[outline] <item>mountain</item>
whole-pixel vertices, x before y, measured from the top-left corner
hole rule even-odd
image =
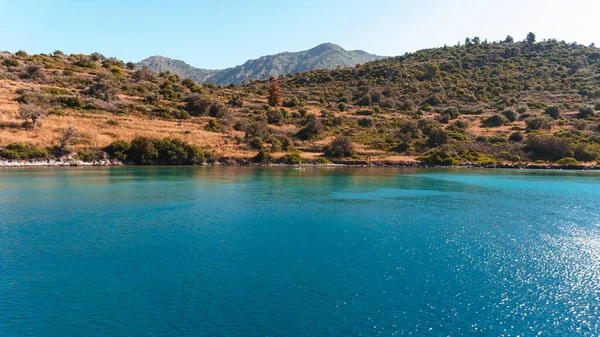
[[[217,70],[211,70],[196,68],[182,61],[160,56],[153,56],[138,63],[138,68],[144,65],[148,67],[152,70],[158,73],[168,71],[174,74],[176,74],[184,78],[189,78],[199,83],[204,83],[221,71]]]
[[[333,69],[339,67],[348,67],[366,63],[371,61],[383,59],[384,57],[371,54],[360,50],[348,51],[337,45],[329,43],[325,43],[309,50],[297,52],[286,52],[274,55],[264,56],[254,60],[250,60],[243,64],[235,67],[221,70],[211,70],[196,68],[182,61],[174,60],[160,56],[153,56],[138,63],[138,67],[145,65],[155,72],[169,71],[186,78],[190,78],[199,83],[213,83],[221,85],[236,84],[253,79],[267,79],[271,76],[275,77],[318,69]]]

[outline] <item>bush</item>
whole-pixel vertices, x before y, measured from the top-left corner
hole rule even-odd
[[[126,142],[121,140],[117,140],[105,148],[104,151],[108,153],[109,157],[117,159],[121,161],[126,161],[128,156],[128,153],[130,149],[130,144]]]
[[[579,163],[575,158],[567,157],[565,158],[559,159],[556,163],[556,164],[570,166],[575,165],[579,165]]]
[[[420,161],[430,165],[438,165],[447,166],[458,165],[459,162],[447,147],[442,147],[435,149],[428,152],[423,156],[416,158]]]
[[[187,143],[181,140],[168,138],[160,139],[154,139],[146,137],[137,137],[133,139],[127,152],[127,157],[138,164],[163,164],[190,165],[202,163],[207,159],[208,155],[198,147]]]
[[[284,121],[284,117],[282,111],[278,109],[269,109],[267,112],[267,120],[268,124],[279,124]]]
[[[428,147],[437,147],[443,145],[447,143],[449,139],[448,133],[444,130],[440,128],[435,128],[429,133],[429,137],[427,143]]]
[[[517,117],[518,116],[516,111],[509,109],[502,111],[502,115],[508,119],[508,121],[512,122],[516,121]]]
[[[543,159],[546,160],[557,160],[562,158],[569,157],[571,144],[568,139],[557,137],[550,135],[532,135],[527,138],[525,150],[530,153],[533,160]]]
[[[544,129],[546,130],[550,130],[552,126],[552,118],[551,118],[547,116],[537,116],[535,117],[529,118],[525,121],[528,129],[531,130],[540,130]]]
[[[374,115],[374,111],[369,109],[364,109],[356,111],[356,115],[363,116],[370,116]]]
[[[371,127],[372,125],[373,120],[368,118],[360,118],[359,120],[358,118],[357,124],[362,127]]]
[[[581,107],[579,110],[577,117],[580,118],[586,118],[590,116],[594,116],[594,110],[590,107]]]
[[[554,119],[558,119],[560,116],[560,110],[558,106],[550,106],[545,109],[544,113]]]
[[[50,157],[49,153],[47,149],[40,148],[33,146],[29,146],[23,145],[19,143],[12,143],[7,146],[4,150],[0,150],[0,158],[11,159],[20,159],[24,160],[33,159],[46,159]]]
[[[596,111],[600,111],[600,102],[598,103],[596,103],[594,109]]]
[[[299,99],[295,97],[291,97],[283,102],[283,106],[289,108],[295,108],[301,105],[301,103]]]
[[[508,118],[503,115],[493,115],[484,120],[483,119],[482,125],[485,127],[498,127],[506,125],[510,122]]]
[[[266,149],[262,148],[263,149],[260,149],[255,157],[253,157],[253,159],[255,162],[264,163],[268,163],[272,162],[273,158],[273,157],[270,151]]]
[[[301,163],[301,159],[300,152],[296,151],[295,152],[289,153],[281,157],[280,160],[283,163],[291,165],[297,164]]]
[[[324,155],[327,157],[337,158],[350,157],[355,154],[355,149],[353,144],[349,138],[344,136],[338,136],[329,145],[325,147],[324,151]]]
[[[573,150],[574,158],[580,161],[589,162],[593,161],[597,159],[599,154],[598,148],[589,144],[581,143],[574,147]]]
[[[321,122],[317,117],[313,115],[307,116],[307,121],[305,126],[297,132],[296,137],[303,140],[308,140],[317,138],[324,130],[323,126]]]
[[[185,105],[185,109],[190,115],[195,116],[200,116],[208,114],[208,109],[211,107],[212,103],[211,99],[207,96],[198,93],[194,93],[184,98]]]
[[[87,162],[99,161],[100,160],[104,157],[104,154],[100,151],[86,149],[86,150],[81,151],[77,154],[76,158],[82,161]]]
[[[154,142],[152,138],[138,136],[132,140],[129,147],[129,151],[127,153],[127,157],[136,163],[144,165],[151,164],[155,161],[158,156],[158,152],[154,145]]]
[[[524,137],[523,133],[519,132],[514,132],[509,136],[509,140],[515,142],[519,142],[523,141]]]
[[[507,143],[508,142],[506,138],[502,135],[496,134],[498,135],[494,135],[488,139],[491,144],[493,144]]]
[[[212,132],[220,132],[222,131],[222,127],[216,119],[210,119],[204,129],[207,131]]]

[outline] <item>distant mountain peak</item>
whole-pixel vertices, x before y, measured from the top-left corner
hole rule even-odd
[[[286,75],[311,70],[353,66],[385,58],[362,51],[348,51],[338,45],[331,43],[324,43],[305,51],[295,52],[288,52],[272,55],[263,56],[257,59],[250,60],[243,64],[235,67],[221,70],[212,70],[196,68],[182,61],[172,59],[162,56],[152,56],[138,63],[138,67],[144,65],[157,72],[168,71],[183,77],[190,78],[199,83],[213,83],[223,85],[234,83],[238,84],[245,80],[256,79],[263,79],[273,76]]]

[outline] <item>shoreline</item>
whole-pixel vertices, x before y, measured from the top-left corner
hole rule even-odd
[[[302,167],[359,168],[419,168],[423,169],[434,168],[458,168],[471,169],[475,168],[488,169],[502,169],[557,170],[600,171],[600,165],[559,165],[527,163],[517,163],[513,164],[507,163],[485,164],[464,164],[451,166],[435,165],[429,165],[425,163],[417,162],[407,162],[383,161],[377,162],[355,161],[336,161],[326,164],[320,164],[312,163],[302,164]],[[273,163],[257,163],[241,159],[227,159],[219,161],[214,161],[197,165],[171,165],[167,164],[153,165],[141,165],[130,163],[123,163],[117,160],[114,161],[106,160],[87,162],[81,161],[51,160],[35,161],[13,160],[0,160],[0,168],[24,168],[47,167],[59,168],[78,167],[140,167],[163,166],[186,166],[207,167],[230,166],[263,167],[298,167],[298,164]]]

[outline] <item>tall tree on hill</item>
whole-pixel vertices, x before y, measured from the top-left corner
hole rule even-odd
[[[277,107],[281,106],[283,102],[283,98],[280,87],[278,81],[278,79],[273,79],[270,87],[269,88],[268,104],[273,107]]]
[[[526,38],[526,40],[528,44],[532,44],[536,42],[536,35],[532,32],[528,33],[528,34]]]

